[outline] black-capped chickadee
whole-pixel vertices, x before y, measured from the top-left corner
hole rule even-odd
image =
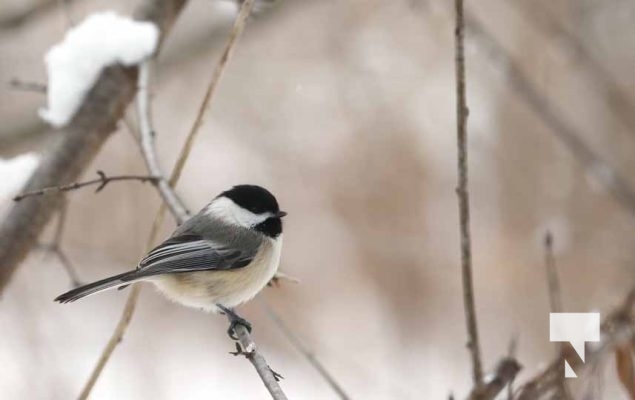
[[[287,213],[280,211],[276,198],[264,188],[253,185],[239,185],[220,194],[198,213],[176,229],[172,236],[151,251],[141,260],[136,269],[77,288],[58,296],[55,300],[62,303],[71,302],[106,289],[126,286],[132,283],[142,281],[151,282],[169,298],[183,305],[216,312],[220,309],[232,318],[230,336],[235,323],[241,323],[249,328],[249,324],[233,312],[232,308],[252,299],[273,277],[279,265],[282,242],[282,219]]]

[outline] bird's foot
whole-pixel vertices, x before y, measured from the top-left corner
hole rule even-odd
[[[252,326],[250,322],[245,319],[241,317],[230,308],[225,307],[217,303],[217,307],[221,310],[223,314],[227,315],[227,316],[230,321],[230,325],[227,331],[228,334],[231,339],[237,341],[239,339],[236,334],[235,328],[239,325],[244,326],[250,334],[252,331]]]

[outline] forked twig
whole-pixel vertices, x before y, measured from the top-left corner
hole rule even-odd
[[[116,181],[129,181],[150,182],[155,183],[159,181],[160,177],[156,176],[136,175],[107,176],[103,171],[99,170],[97,172],[100,178],[82,182],[78,182],[66,185],[48,187],[41,189],[22,193],[14,197],[13,200],[17,202],[32,196],[40,196],[51,193],[65,192],[79,189],[87,186],[98,185],[95,192],[99,192],[105,188],[107,184]]]
[[[12,89],[20,91],[31,92],[42,94],[47,94],[47,85],[42,83],[36,82],[25,81],[15,78],[14,78],[9,81],[8,87]]]

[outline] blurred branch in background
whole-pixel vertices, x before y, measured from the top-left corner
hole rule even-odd
[[[635,104],[627,91],[623,90],[620,82],[587,47],[584,42],[573,33],[568,30],[550,13],[539,7],[531,6],[530,2],[516,1],[510,3],[519,9],[535,27],[536,29],[546,33],[551,37],[561,42],[568,50],[572,52],[577,66],[586,70],[592,77],[591,81],[597,84],[606,92],[610,105],[609,109],[616,115],[629,130],[635,139]]]
[[[20,91],[31,92],[42,94],[46,94],[47,90],[47,85],[42,83],[37,82],[25,81],[15,78],[13,78],[8,84],[9,88]]]
[[[65,226],[68,206],[68,201],[65,201],[58,212],[54,236],[50,244],[40,245],[44,250],[56,256],[59,261],[65,270],[70,280],[73,287],[78,287],[82,284],[75,268],[66,253],[63,249],[61,244]]]
[[[476,315],[472,271],[471,242],[470,231],[470,213],[468,179],[467,125],[467,120],[469,111],[466,102],[465,85],[464,29],[465,31],[464,19],[463,0],[455,0],[455,15],[456,19],[455,38],[456,104],[457,128],[458,172],[458,184],[456,190],[458,198],[460,225],[461,247],[461,263],[464,307],[468,336],[468,346],[472,361],[474,387],[478,389],[482,383],[482,365]]]
[[[30,191],[76,181],[93,159],[114,130],[126,107],[135,96],[137,69],[118,66],[105,68],[96,83],[86,96],[80,108],[69,124],[61,130],[58,141],[43,157],[42,161],[27,183],[25,190]],[[58,194],[49,196],[30,197],[14,205],[0,226],[0,294],[7,285],[18,266],[35,244],[39,235],[54,213],[62,205],[63,195]],[[159,27],[161,43],[170,29],[184,4],[184,0],[149,0],[136,12],[139,19],[151,21]]]
[[[10,30],[20,27],[25,24],[29,23],[33,20],[57,7],[61,7],[67,21],[72,25],[72,20],[70,10],[70,5],[75,0],[34,0],[30,6],[26,7],[22,10],[11,14],[4,15],[0,20],[0,30]]]
[[[552,234],[549,230],[545,235],[544,239],[545,255],[545,265],[547,278],[549,299],[550,303],[550,312],[555,313],[559,313],[563,312],[562,297],[559,278],[556,266],[553,245],[554,240]]]
[[[507,386],[511,384],[522,367],[520,365],[514,358],[508,357],[499,361],[492,373],[488,374],[480,386],[473,389],[468,397],[468,400],[494,400],[503,390]]]
[[[296,350],[302,354],[302,355],[322,377],[341,400],[350,400],[350,398],[334,377],[334,376],[329,373],[324,366],[316,357],[314,353],[310,349],[306,347],[302,341],[293,331],[277,314],[265,300],[261,298],[260,303],[261,307],[269,318],[283,334]]]
[[[537,114],[550,129],[551,133],[569,150],[585,171],[594,177],[611,195],[619,204],[635,216],[635,192],[624,178],[581,139],[581,135],[555,112],[551,102],[535,88],[523,73],[518,63],[498,42],[495,37],[488,32],[480,21],[473,14],[466,11],[466,19],[469,29],[473,36],[490,54],[489,59],[497,60],[504,65],[505,76],[517,95]]]
[[[545,264],[548,289],[548,293],[551,313],[560,313],[564,312],[560,282],[556,265],[554,251],[554,239],[552,234],[549,230],[545,235],[544,239],[545,257]],[[573,398],[568,388],[566,380],[561,381],[562,386],[557,388],[556,387],[558,399],[569,400]],[[561,343],[556,343],[555,346],[556,350],[556,354],[562,354],[565,350],[565,346]]]

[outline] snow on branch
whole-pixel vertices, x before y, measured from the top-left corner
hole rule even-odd
[[[109,66],[119,64],[126,66],[135,65],[155,52],[160,32],[154,23],[142,21],[136,21],[109,11],[92,14],[76,27],[67,32],[63,41],[51,48],[45,57],[48,77],[48,108],[39,110],[40,116],[55,127],[65,126],[78,110],[88,92],[93,86],[104,69]]]

